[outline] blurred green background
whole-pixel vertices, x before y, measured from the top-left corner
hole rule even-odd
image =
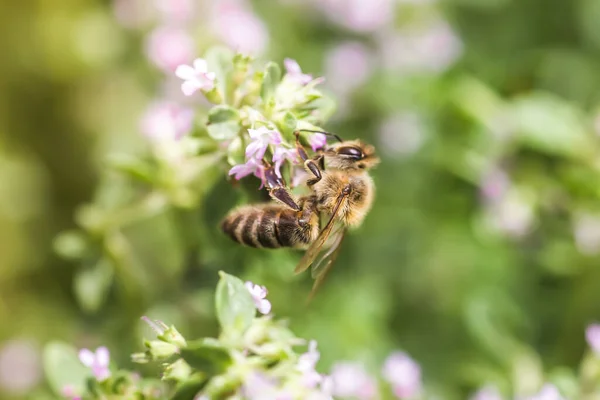
[[[546,378],[571,374],[585,351],[584,326],[600,317],[600,142],[600,23],[600,0],[539,0],[355,1],[230,1],[246,14],[226,19],[227,3],[195,1],[196,15],[182,25],[195,41],[195,56],[212,43],[228,43],[250,35],[247,47],[263,60],[294,57],[306,72],[327,76],[326,88],[339,100],[338,112],[326,127],[346,138],[361,138],[377,146],[383,161],[373,174],[378,190],[375,205],[362,227],[348,236],[336,266],[315,302],[307,309],[302,305],[311,285],[309,276],[292,276],[299,252],[245,249],[228,240],[217,227],[227,210],[255,193],[256,181],[234,188],[225,178],[225,164],[208,174],[194,209],[167,206],[154,209],[139,187],[105,166],[108,153],[148,155],[147,140],[140,132],[139,120],[149,102],[158,97],[176,98],[177,85],[148,60],[147,34],[163,22],[153,14],[151,2],[130,1],[36,0],[0,3],[0,350],[0,391],[2,398],[49,397],[41,370],[41,349],[48,340],[61,339],[82,347],[108,346],[119,365],[129,366],[129,353],[141,349],[141,314],[173,323],[186,335],[216,335],[212,297],[219,269],[267,286],[276,316],[287,318],[299,336],[318,340],[325,372],[335,360],[363,360],[374,373],[390,350],[402,349],[421,363],[426,385],[442,399],[461,399],[486,382],[505,389],[535,387]],[[90,233],[91,220],[111,217],[109,232],[82,257],[73,255],[83,246],[77,233],[55,242],[57,233],[82,227]],[[56,249],[79,260],[58,257]]]

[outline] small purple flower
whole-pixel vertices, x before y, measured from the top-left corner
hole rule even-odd
[[[309,144],[310,144],[313,151],[317,151],[317,150],[325,147],[327,143],[327,138],[325,134],[319,133],[313,133],[308,139]]]
[[[142,118],[140,128],[143,134],[149,138],[155,140],[177,140],[191,131],[194,115],[193,110],[180,106],[175,103],[162,101],[151,104]]]
[[[260,313],[265,314],[265,315],[269,313],[271,309],[271,304],[266,298],[268,292],[265,286],[256,285],[249,281],[246,281],[245,285],[249,291],[252,297],[256,307]]]
[[[313,79],[312,75],[303,73],[299,65],[295,60],[288,58],[284,59],[284,66],[286,70],[286,77],[293,82],[303,86],[309,83]]]
[[[111,374],[109,368],[110,355],[109,350],[105,347],[98,347],[95,352],[95,353],[88,349],[81,349],[79,353],[79,359],[86,367],[91,368],[93,374],[98,381],[103,381],[109,378]]]
[[[286,160],[290,161],[290,163],[295,164],[299,162],[299,157],[297,151],[294,149],[288,149],[282,146],[278,146],[275,150],[272,160],[274,162],[274,166],[275,172],[279,178],[283,178],[281,174],[280,169],[283,163]]]
[[[488,385],[490,386],[485,386],[476,392],[469,400],[503,400],[502,396],[495,386]]]
[[[74,386],[69,384],[62,387],[61,394],[64,398],[71,400],[81,400],[81,396],[76,393],[76,390]]]
[[[420,366],[410,357],[406,354],[402,352],[395,352],[388,357],[384,364],[382,372],[383,376],[392,386],[395,395],[399,398],[409,398],[418,394],[422,390],[421,373]]]
[[[214,88],[216,76],[214,72],[208,72],[207,62],[203,59],[199,58],[193,62],[193,66],[185,65],[179,65],[175,72],[176,76],[184,80],[181,86],[183,92],[186,96],[190,96],[198,90],[209,91]]]
[[[369,376],[362,365],[357,363],[342,362],[334,365],[330,376],[332,389],[331,389],[333,396],[358,398],[360,400],[365,400],[372,399],[376,396],[377,388],[375,380]]]
[[[318,384],[322,382],[323,378],[315,369],[318,361],[320,357],[320,354],[317,349],[317,343],[315,340],[311,340],[308,347],[308,351],[300,356],[298,360],[297,368],[303,375],[303,379],[304,385],[308,388],[315,388]]]
[[[147,38],[145,46],[147,57],[159,68],[168,72],[173,72],[182,64],[193,56],[194,48],[195,44],[191,36],[186,32],[179,28],[168,26],[157,27]]]
[[[276,130],[272,130],[264,126],[257,129],[248,129],[249,134],[252,141],[247,147],[245,154],[247,159],[253,158],[260,161],[264,156],[266,150],[269,145],[277,145],[281,144],[282,140],[280,133]]]
[[[235,179],[239,180],[246,176],[253,174],[257,177],[261,179],[263,186],[265,181],[264,165],[258,160],[254,158],[249,158],[245,164],[240,164],[233,167],[229,170],[229,175],[234,175]]]
[[[369,49],[364,45],[358,42],[345,42],[338,45],[329,51],[325,59],[326,76],[328,76],[328,85],[337,95],[346,95],[350,92],[359,87],[368,79],[371,74],[373,69],[372,56]]]
[[[242,393],[245,399],[252,400],[262,400],[266,399],[281,400],[292,400],[294,396],[281,389],[278,388],[277,381],[259,372],[252,372],[245,380],[242,386]]]
[[[266,26],[263,21],[246,6],[244,2],[233,0],[220,0],[215,2],[213,13],[211,28],[220,39],[230,47],[244,53],[257,55],[263,53],[268,44],[269,36]]]
[[[527,397],[526,400],[564,400],[558,389],[552,384],[546,382],[542,387],[538,393],[532,396]]]
[[[594,353],[600,356],[600,324],[594,323],[588,326],[585,333],[586,339],[588,344]]]

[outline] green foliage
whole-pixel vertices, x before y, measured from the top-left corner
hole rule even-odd
[[[216,290],[216,315],[225,334],[243,334],[250,325],[255,316],[256,310],[251,296],[248,290],[240,279],[220,271],[221,278]]]

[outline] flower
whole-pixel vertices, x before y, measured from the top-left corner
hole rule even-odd
[[[367,33],[375,31],[389,24],[393,21],[395,14],[395,0],[374,0],[370,1],[358,0],[319,0],[315,2],[317,7],[321,8],[327,17],[338,24],[354,31]]]
[[[552,384],[546,383],[542,387],[538,393],[532,396],[527,397],[526,400],[564,400],[564,399],[556,387]]]
[[[281,136],[277,130],[271,130],[264,126],[257,129],[248,129],[249,134],[252,141],[247,147],[245,153],[247,159],[254,158],[257,160],[261,160],[263,158],[267,148],[270,144],[277,145],[281,144]]]
[[[229,175],[234,175],[235,179],[238,180],[248,175],[253,174],[261,180],[261,184],[260,188],[264,187],[265,181],[265,169],[263,164],[258,160],[254,158],[249,158],[245,164],[240,164],[233,167],[229,170]]]
[[[264,286],[256,285],[249,281],[248,280],[245,284],[251,295],[258,311],[263,314],[268,314],[271,309],[271,304],[266,298],[268,291]]]
[[[144,135],[151,139],[159,141],[166,140],[177,140],[191,131],[194,115],[193,110],[180,106],[175,103],[164,101],[160,101],[152,103],[142,117],[140,129]]]
[[[212,29],[219,38],[229,46],[243,53],[252,54],[259,54],[263,53],[268,44],[269,36],[267,29],[263,21],[252,12],[244,7],[242,2],[229,0],[220,0],[215,2],[216,5],[213,11],[212,24]]]
[[[308,139],[309,144],[310,144],[313,151],[317,151],[318,149],[323,148],[325,147],[327,142],[327,138],[325,134],[319,133],[313,133]]]
[[[312,75],[303,73],[299,65],[295,60],[288,58],[284,59],[284,66],[286,70],[286,77],[291,81],[303,86],[309,83],[313,79]]]
[[[402,352],[395,352],[388,357],[384,364],[382,372],[383,376],[392,386],[395,395],[399,398],[407,398],[415,396],[420,392],[422,387],[420,366],[411,358],[406,354]]]
[[[495,386],[487,385],[489,386],[485,386],[479,390],[472,396],[471,396],[470,400],[502,400],[502,397],[498,390]]]
[[[590,347],[596,354],[600,356],[600,324],[594,323],[588,326],[585,333],[586,338],[587,342]]]
[[[0,387],[0,391],[18,396],[28,393],[39,384],[42,379],[42,361],[36,343],[24,338],[15,338],[2,343],[0,350]]]
[[[328,84],[335,93],[341,96],[346,95],[364,83],[372,73],[373,65],[371,61],[372,57],[368,48],[361,43],[348,41],[338,45],[328,52],[325,62],[326,74],[328,77]]]
[[[159,68],[168,72],[173,72],[178,67],[193,56],[194,46],[194,41],[187,32],[179,28],[166,26],[156,28],[147,38],[145,46],[147,57]]]
[[[245,380],[242,386],[242,392],[245,399],[252,400],[261,400],[265,399],[282,400],[291,400],[294,398],[291,394],[287,393],[283,390],[278,389],[276,380],[269,377],[262,373],[256,372],[252,372]]]
[[[61,390],[61,395],[65,398],[71,400],[81,400],[81,396],[76,393],[76,388],[72,385],[68,384],[64,386],[63,386]]]
[[[216,76],[214,72],[208,72],[207,62],[203,59],[199,58],[193,62],[193,67],[188,65],[179,65],[175,72],[176,76],[184,80],[181,86],[182,91],[186,96],[190,96],[198,90],[209,91],[214,88]]]
[[[361,399],[371,399],[375,397],[376,393],[376,381],[370,376],[369,376],[362,365],[357,363],[343,362],[334,365],[330,376],[332,388],[331,391],[334,396],[345,397],[349,397]]]
[[[281,174],[280,169],[282,165],[285,160],[289,160],[293,164],[299,163],[299,157],[297,151],[294,149],[288,149],[282,146],[278,146],[275,150],[272,160],[274,163],[275,172],[279,178],[283,178]]]
[[[317,349],[317,343],[315,340],[311,340],[308,347],[308,351],[300,356],[298,360],[297,368],[303,375],[303,381],[304,385],[308,388],[315,388],[321,381],[322,383],[323,378],[315,369],[317,363],[320,357],[320,354]]]
[[[79,359],[86,367],[91,368],[93,374],[98,381],[103,381],[109,378],[111,374],[109,368],[108,369],[109,364],[110,356],[109,350],[105,347],[98,347],[95,352],[95,353],[88,349],[81,349],[79,353]]]

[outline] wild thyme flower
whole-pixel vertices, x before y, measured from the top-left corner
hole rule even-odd
[[[143,115],[140,128],[143,134],[152,140],[158,141],[169,140],[178,140],[191,131],[194,115],[193,110],[180,106],[176,103],[164,101],[160,101],[152,104]]]
[[[178,66],[175,73],[178,77],[184,80],[181,86],[182,92],[187,96],[192,96],[197,90],[210,91],[215,87],[216,74],[213,72],[208,72],[207,62],[203,59],[199,58],[193,62],[193,66],[183,65]]]
[[[153,62],[157,67],[167,72],[173,72],[179,66],[192,57],[195,45],[191,36],[184,30],[176,27],[168,26],[161,26],[152,31],[146,40],[146,52],[149,60]]]
[[[79,353],[79,359],[86,367],[91,368],[93,374],[97,381],[103,381],[109,378],[111,374],[109,368],[110,355],[109,350],[105,347],[98,347],[94,353],[88,349],[81,349]]]
[[[392,386],[394,394],[399,398],[409,398],[414,396],[421,392],[422,388],[421,377],[421,370],[419,365],[411,358],[406,354],[402,352],[395,352],[388,357],[384,364],[382,372],[383,376]]]
[[[245,153],[247,159],[254,158],[258,160],[262,159],[269,145],[277,146],[281,144],[282,140],[280,133],[276,130],[268,128],[264,126],[257,129],[248,129],[248,132],[252,141],[247,147]]]
[[[313,80],[312,75],[303,73],[297,61],[289,58],[284,59],[284,64],[286,71],[286,78],[293,82],[303,86],[307,84]]]
[[[311,340],[308,347],[308,351],[300,356],[297,364],[297,368],[302,374],[303,378],[302,378],[304,385],[308,388],[315,388],[318,384],[322,382],[323,377],[315,370],[317,363],[320,357],[320,354],[317,349],[317,343],[315,340]]]
[[[470,400],[503,400],[502,396],[498,390],[495,386],[488,385],[483,387],[470,397]]]
[[[317,151],[317,150],[325,147],[327,142],[327,136],[321,133],[313,133],[313,134],[309,136],[308,140],[311,147],[313,151]]]
[[[532,396],[527,397],[525,400],[566,400],[560,393],[558,389],[552,384],[546,382],[542,387],[538,393]]]
[[[248,280],[245,285],[250,293],[257,308],[260,313],[264,314],[268,314],[271,309],[271,304],[266,298],[268,292],[266,287],[254,284]]]
[[[245,164],[239,164],[232,167],[229,171],[228,175],[233,175],[236,180],[239,180],[248,175],[253,175],[259,178],[262,182],[261,187],[265,185],[265,175],[264,166],[261,161],[254,158],[249,158]]]
[[[377,385],[375,379],[369,376],[362,364],[349,362],[340,362],[333,366],[329,379],[331,379],[331,391],[334,396],[355,398],[361,400],[367,400],[375,398],[377,394]]]
[[[587,327],[585,334],[587,342],[590,347],[594,353],[600,356],[600,324],[594,323]]]
[[[299,161],[299,157],[298,153],[296,149],[289,149],[282,146],[278,146],[275,150],[272,160],[274,163],[275,172],[278,177],[282,178],[280,170],[283,163],[287,160],[292,164],[297,164]]]

